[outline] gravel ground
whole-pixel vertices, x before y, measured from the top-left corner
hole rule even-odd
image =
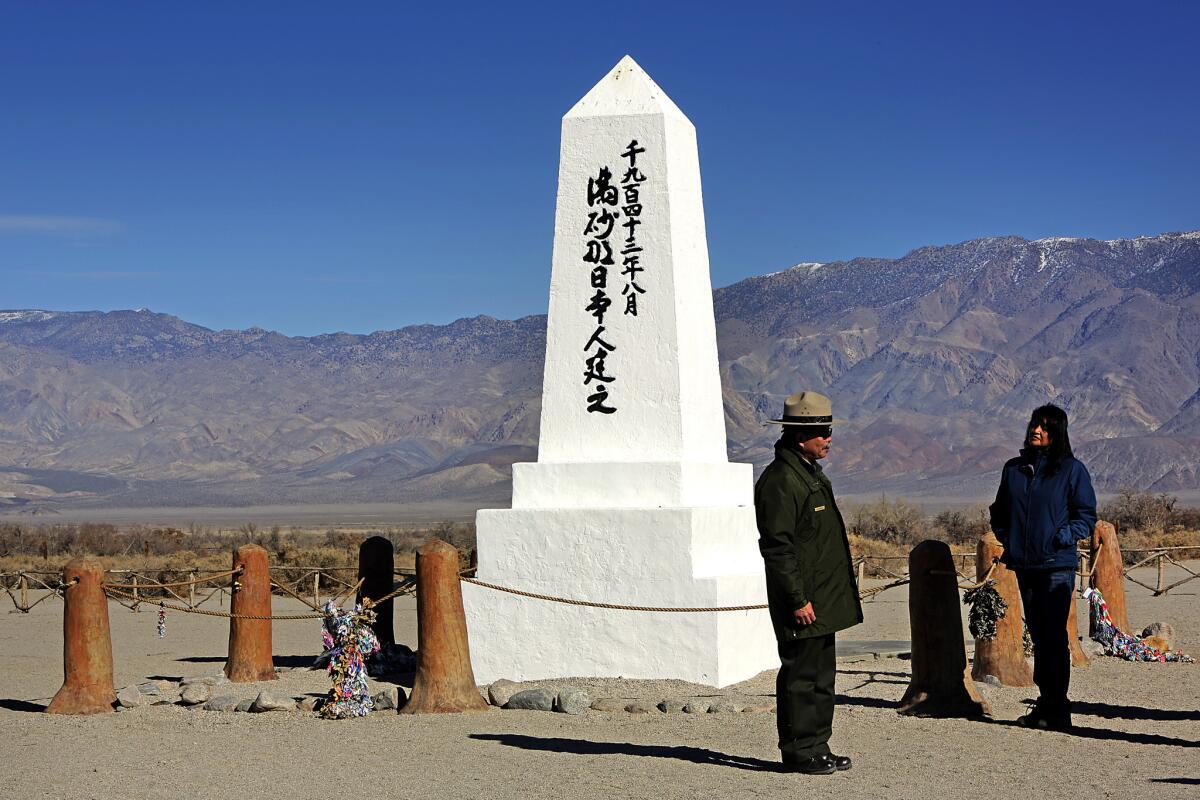
[[[918,719],[898,716],[894,709],[910,678],[910,661],[892,655],[908,648],[907,591],[890,590],[866,605],[867,622],[839,637],[838,709],[832,746],[856,760],[850,772],[814,777],[776,773],[774,713],[666,714],[589,711],[579,716],[528,711],[410,717],[383,712],[359,720],[327,721],[298,713],[218,713],[161,705],[94,717],[62,717],[39,713],[61,684],[61,602],[48,600],[30,614],[0,613],[0,798],[286,798],[290,800],[377,795],[398,798],[692,798],[715,791],[733,797],[804,792],[806,796],[927,798],[932,790],[955,797],[1018,797],[1052,789],[1090,797],[1126,796],[1139,790],[1164,797],[1196,797],[1200,777],[1200,665],[1134,664],[1101,657],[1072,673],[1077,729],[1071,733],[1030,732],[1012,724],[1035,691],[978,685],[995,710],[989,721]],[[224,663],[227,620],[168,611],[167,638],[157,639],[153,606],[136,615],[114,604],[110,609],[117,687],[155,677],[177,678],[218,672]],[[683,682],[580,678],[557,682],[583,686],[591,696],[647,700],[726,696],[750,705],[773,700],[774,673],[722,690]],[[324,693],[326,675],[303,668],[320,649],[317,622],[280,622],[275,624],[276,665],[284,669],[278,682],[237,686],[239,696],[253,696],[260,688],[291,695]],[[1139,628],[1153,621],[1171,622],[1184,649],[1200,657],[1199,580],[1160,598],[1127,582],[1131,621]],[[397,639],[416,647],[414,602],[406,597],[396,612]],[[279,613],[303,610],[295,601],[278,600]]]

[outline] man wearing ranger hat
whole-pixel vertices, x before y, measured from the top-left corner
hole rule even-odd
[[[782,418],[769,421],[784,426],[775,448],[776,456],[755,485],[755,507],[766,576],[769,606],[782,664],[777,681],[777,722],[784,770],[813,774],[827,774],[852,767],[850,757],[833,755],[828,747],[834,711],[835,633],[863,621],[844,522],[834,500],[831,484],[817,462],[828,455],[834,423],[830,398],[809,390],[787,397]]]

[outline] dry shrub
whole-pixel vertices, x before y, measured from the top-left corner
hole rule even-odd
[[[885,497],[876,502],[852,505],[848,510],[847,519],[849,532],[861,537],[896,544],[913,546],[927,537],[928,526],[920,510],[917,506],[902,499],[897,499],[889,502]]]
[[[933,530],[929,538],[945,541],[953,545],[974,544],[984,535],[990,532],[990,522],[987,507],[980,505],[975,505],[966,510],[944,510],[935,515],[932,520]]]
[[[907,546],[864,537],[850,532],[848,537],[853,558],[884,559],[887,560],[867,560],[865,574],[872,577],[888,577],[889,573],[882,570],[900,574],[905,573],[907,569],[906,558],[911,548]]]
[[[1157,495],[1124,487],[1113,500],[1100,507],[1100,517],[1114,523],[1121,529],[1136,529],[1140,531],[1161,533],[1167,530],[1173,522],[1172,517],[1178,499],[1165,493]]]
[[[1147,555],[1146,551],[1158,548],[1187,547],[1192,549],[1173,552],[1172,557],[1178,559],[1200,559],[1200,508],[1178,508],[1178,498],[1165,493],[1155,494],[1126,488],[1100,508],[1100,517],[1117,525],[1122,553],[1127,564],[1135,563]]]
[[[1124,562],[1128,565],[1138,562],[1149,555],[1149,551],[1159,548],[1186,547],[1190,549],[1171,552],[1171,557],[1179,560],[1200,559],[1200,531],[1184,529],[1181,525],[1168,530],[1160,532],[1125,529],[1119,531],[1119,541]]]

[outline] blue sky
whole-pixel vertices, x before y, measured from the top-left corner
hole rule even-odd
[[[509,318],[546,311],[560,117],[626,53],[632,54],[698,127],[714,286],[808,261],[900,256],[915,247],[994,235],[1124,237],[1200,228],[1200,67],[1194,51],[1200,4],[1190,2],[968,3],[460,3],[0,2],[0,308],[102,309],[147,307],[214,328],[261,326],[297,336],[336,331],[365,332],[481,314]]]

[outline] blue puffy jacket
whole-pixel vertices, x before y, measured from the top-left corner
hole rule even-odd
[[[1087,468],[1073,457],[1065,458],[1056,471],[1050,472],[1045,454],[1038,448],[1025,448],[1019,457],[1009,460],[1004,466],[995,502],[989,507],[992,531],[1004,547],[1003,563],[1014,569],[1045,569],[1078,568],[1076,543],[1090,536],[1096,521],[1096,499]]]

